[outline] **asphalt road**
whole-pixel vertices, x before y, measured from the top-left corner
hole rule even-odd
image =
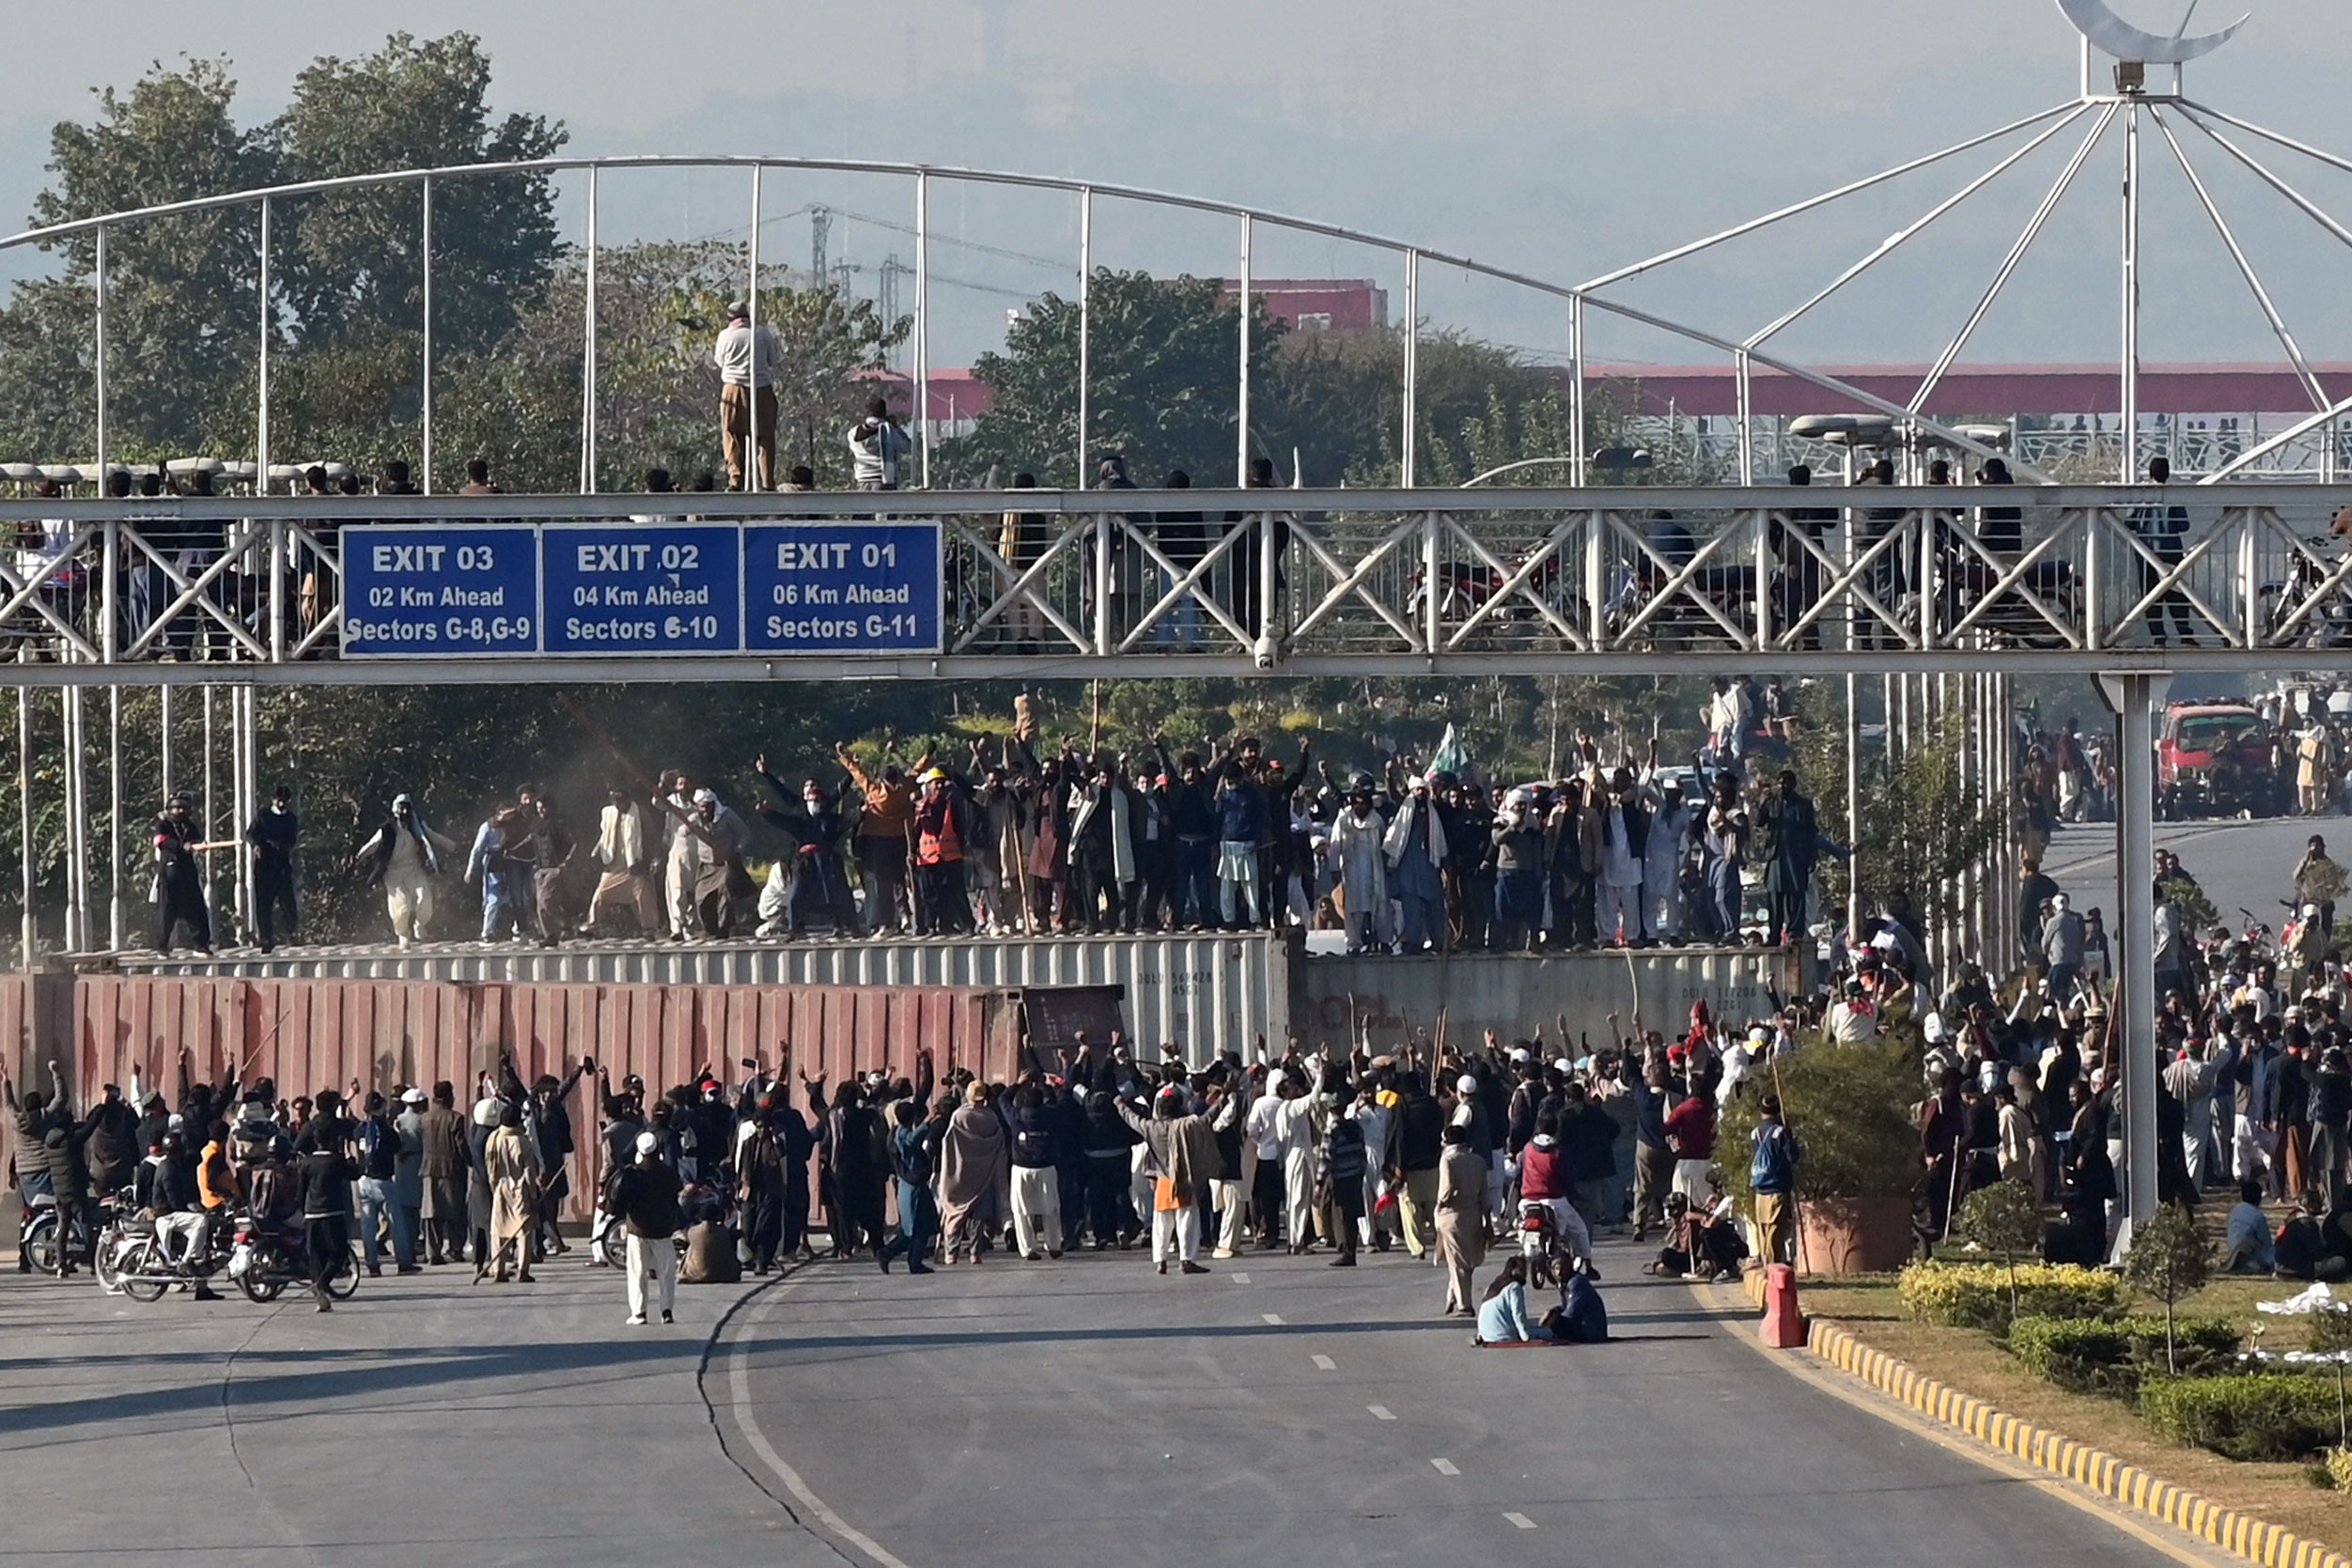
[[[1318,1565],[1486,1560],[1498,1549],[1554,1561],[1781,1561],[1861,1567],[1925,1560],[2122,1565],[2169,1560],[2163,1551],[2048,1493],[1859,1409],[1768,1363],[1678,1283],[1634,1281],[1628,1245],[1603,1245],[1619,1344],[1536,1351],[1472,1351],[1465,1324],[1437,1317],[1437,1271],[1394,1254],[1349,1272],[1277,1255],[1220,1264],[1209,1277],[1154,1277],[1141,1252],[943,1270],[926,1280],[828,1263],[762,1291],[686,1288],[677,1328],[623,1327],[618,1281],[563,1261],[531,1290],[470,1287],[457,1271],[366,1282],[349,1307],[134,1304],[72,1284],[0,1275],[0,1472],[8,1507],[0,1560],[74,1564],[273,1563],[855,1564],[862,1568],[1077,1562]]]
[[[2155,844],[2175,852],[2234,931],[2243,927],[2242,908],[2278,931],[2287,911],[2281,904],[2291,893],[2291,874],[2314,832],[2327,839],[2331,858],[2352,864],[2352,818],[2281,818],[2156,824]],[[2077,909],[2103,908],[2111,925],[2118,907],[2113,823],[2064,826],[2054,837],[2043,869],[2074,896]]]

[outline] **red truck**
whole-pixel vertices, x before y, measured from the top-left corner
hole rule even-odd
[[[2247,704],[2223,701],[2186,701],[2169,704],[2160,719],[2157,748],[2158,811],[2166,819],[2274,815],[2280,807],[2280,776],[2274,761],[2271,737],[2260,714]]]

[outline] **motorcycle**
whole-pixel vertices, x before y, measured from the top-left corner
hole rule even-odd
[[[40,1193],[29,1200],[29,1210],[23,1225],[23,1246],[34,1268],[51,1275],[58,1274],[65,1257],[86,1263],[92,1261],[93,1231],[89,1222],[82,1214],[73,1216],[65,1234],[61,1251],[59,1213],[54,1196]],[[127,1194],[115,1194],[100,1200],[98,1223],[101,1230],[110,1223],[116,1211],[128,1203]]]
[[[1526,1264],[1530,1291],[1549,1290],[1563,1278],[1570,1254],[1561,1236],[1553,1210],[1546,1201],[1522,1199],[1519,1205],[1520,1253]]]
[[[311,1264],[304,1231],[263,1225],[248,1215],[238,1217],[226,1272],[249,1299],[259,1305],[273,1301],[288,1285],[307,1286],[311,1280]],[[330,1273],[325,1285],[326,1294],[334,1300],[349,1300],[357,1290],[361,1268],[357,1242],[349,1245],[340,1267]]]
[[[1488,623],[1496,635],[1510,628],[1540,629],[1547,624],[1537,603],[1573,627],[1582,629],[1585,619],[1582,598],[1568,586],[1560,556],[1556,551],[1527,575]],[[1438,564],[1437,607],[1441,624],[1450,627],[1462,624],[1495,603],[1526,563],[1525,554],[1504,556],[1508,571],[1500,571],[1481,562],[1448,561]],[[1408,578],[1407,619],[1415,626],[1423,625],[1430,589],[1425,572],[1416,569]]]
[[[158,1302],[178,1286],[195,1286],[217,1273],[230,1258],[230,1227],[218,1219],[208,1233],[204,1258],[176,1262],[167,1256],[153,1221],[133,1219],[109,1250],[116,1286],[136,1302]]]
[[[2325,536],[2307,539],[2290,550],[2286,581],[2264,582],[2259,591],[2266,605],[2266,640],[2276,645],[2319,648],[2352,647],[2352,597],[2343,585],[2329,586],[2335,568],[2326,555],[2333,541]]]

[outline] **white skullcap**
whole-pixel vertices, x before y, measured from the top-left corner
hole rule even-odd
[[[1515,1063],[1523,1063],[1531,1060],[1531,1053],[1525,1048],[1514,1048],[1510,1053],[1510,1060]]]
[[[640,1133],[635,1141],[636,1151],[642,1157],[655,1154],[660,1150],[661,1141],[656,1134],[649,1131]]]
[[[1466,1094],[1475,1093],[1479,1087],[1478,1080],[1474,1075],[1465,1073],[1457,1079],[1456,1087],[1458,1093]]]

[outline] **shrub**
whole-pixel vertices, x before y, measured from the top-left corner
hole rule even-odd
[[[1921,1089],[1911,1040],[1892,1037],[1874,1044],[1809,1047],[1758,1066],[1745,1092],[1725,1108],[1715,1142],[1728,1192],[1744,1205],[1749,1202],[1751,1136],[1758,1119],[1756,1105],[1764,1092],[1780,1094],[1784,1120],[1801,1145],[1795,1176],[1799,1199],[1910,1198],[1919,1180],[1919,1136],[1909,1110]]]
[[[1911,1316],[1939,1326],[2004,1331],[2011,1319],[2010,1272],[2001,1265],[1927,1263],[1908,1265],[1898,1278],[1898,1296]],[[2126,1284],[2116,1276],[2080,1266],[2034,1264],[2016,1269],[2017,1315],[2072,1319],[2111,1318],[2121,1315],[2128,1300]]]
[[[2144,1378],[2159,1368],[2163,1360],[2164,1322],[2156,1316],[2133,1316],[2111,1321],[2032,1317],[2017,1318],[2010,1325],[2006,1345],[2030,1371],[2068,1391],[2132,1400]],[[2179,1363],[2194,1375],[2225,1372],[2240,1348],[2243,1335],[2235,1324],[2225,1319],[2180,1319],[2174,1327]]]
[[[2334,1379],[2292,1373],[2173,1378],[2149,1377],[2142,1386],[2139,1401],[2142,1417],[2163,1436],[2241,1461],[2287,1462],[2305,1460],[2344,1442],[2338,1395]]]
[[[2337,1304],[2311,1314],[2307,1343],[2309,1350],[2323,1354],[2334,1354],[2352,1350],[2352,1306]]]
[[[2039,1257],[2043,1242],[2044,1218],[2040,1197],[2025,1182],[2002,1179],[1970,1194],[1958,1215],[1961,1235],[2000,1258],[2010,1278],[2012,1316],[2017,1315],[2017,1267],[2020,1258],[2030,1260]]]
[[[2125,1264],[2125,1276],[2135,1288],[2164,1303],[2165,1344],[2168,1373],[2180,1374],[2173,1329],[2177,1301],[2203,1289],[2210,1274],[2213,1251],[2187,1207],[2166,1203],[2142,1224],[2135,1224]]]

